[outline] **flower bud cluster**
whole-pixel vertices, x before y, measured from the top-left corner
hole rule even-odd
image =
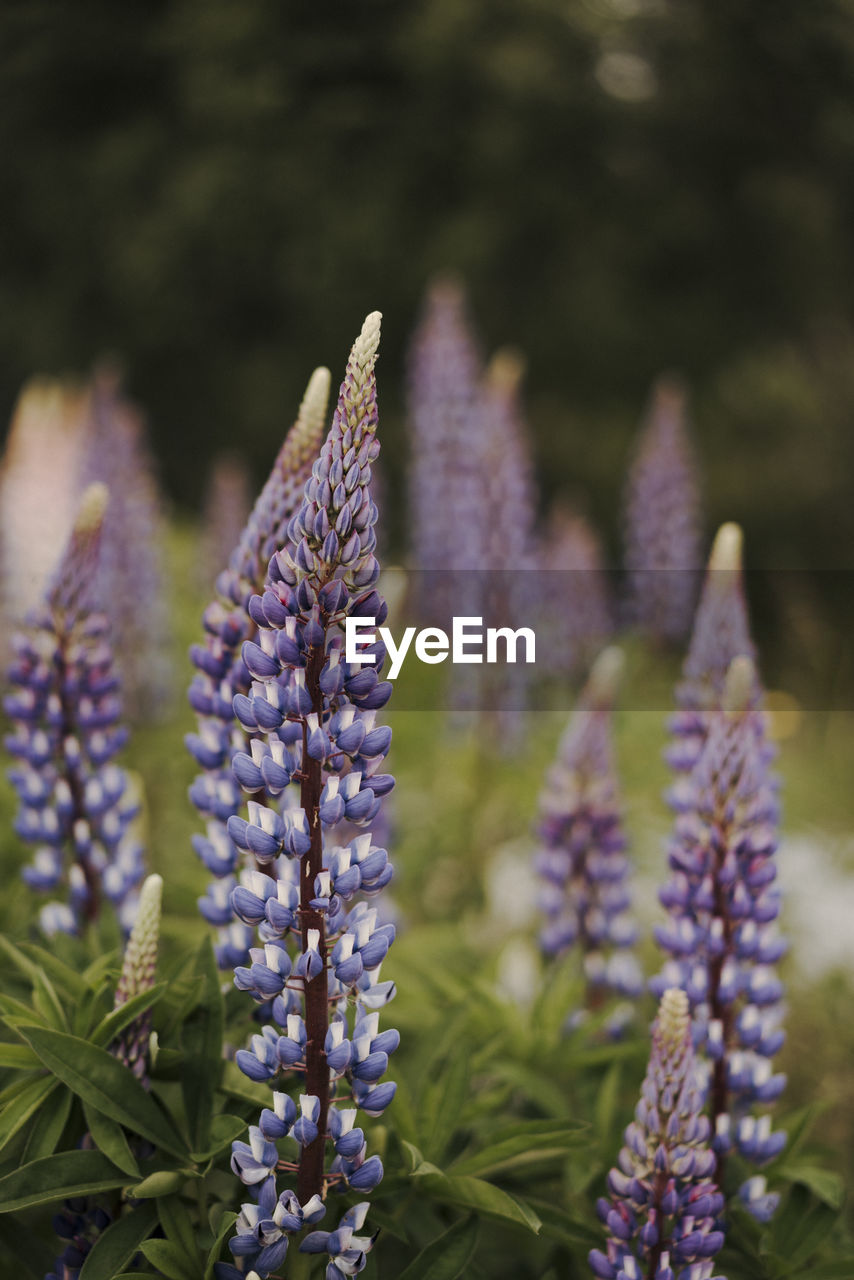
[[[742,570],[742,532],[738,525],[728,522],[718,530],[712,547],[681,680],[676,689],[677,710],[668,722],[673,740],[666,754],[668,762],[679,776],[670,797],[673,807],[678,809],[684,805],[684,793],[690,790],[687,778],[701,755],[713,714],[720,706],[728,670],[733,659],[740,655],[755,657],[755,649],[751,640]],[[757,702],[761,693],[757,678],[753,696]]]
[[[258,623],[246,610],[250,598],[263,590],[269,558],[286,539],[288,526],[302,500],[305,484],[323,437],[329,390],[329,370],[319,367],[310,380],[296,420],[280,450],[274,466],[225,569],[217,577],[218,598],[204,612],[205,641],[190,650],[196,672],[188,696],[198,718],[197,731],[186,738],[187,747],[203,770],[192,785],[190,797],[206,821],[206,834],[193,836],[194,850],[214,878],[199,905],[202,915],[219,930],[217,957],[220,968],[232,968],[245,958],[252,932],[234,918],[230,900],[241,861],[240,851],[228,834],[227,823],[242,808],[243,796],[231,769],[235,754],[261,750],[257,725],[236,724],[233,707],[235,695],[249,695],[253,678],[240,652],[244,643],[257,637]],[[269,797],[281,791],[281,787],[268,791],[264,779],[258,775],[253,790]]]
[[[17,762],[9,774],[20,801],[14,830],[35,849],[33,860],[22,872],[25,882],[36,891],[66,890],[67,901],[51,901],[41,910],[40,923],[47,933],[76,931],[82,922],[97,917],[102,899],[110,900],[125,928],[130,928],[135,910],[135,888],[142,876],[142,851],[131,828],[139,808],[130,796],[127,774],[111,761],[126,740],[107,618],[94,610],[93,592],[107,492],[103,485],[92,485],[84,495],[70,540],[41,607],[31,613],[27,630],[13,638],[13,662],[8,676],[13,689],[3,703],[14,727],[5,744]]]
[[[576,945],[581,952],[591,1001],[596,1004],[608,990],[632,997],[639,995],[643,984],[639,966],[630,949],[638,935],[630,916],[629,864],[618,799],[611,730],[613,704],[622,664],[622,653],[610,647],[599,656],[563,739],[540,800],[540,835],[544,843],[535,864],[545,884],[539,900],[546,919],[541,935],[542,949],[550,956],[560,955]]]
[[[381,643],[367,650],[375,663],[347,663],[343,655],[343,623],[346,616],[386,617],[386,606],[376,589],[379,568],[374,555],[376,509],[370,496],[371,467],[379,451],[374,373],[380,316],[372,314],[354,345],[330,432],[305,487],[304,501],[289,526],[289,546],[272,556],[266,588],[247,606],[258,631],[242,648],[252,684],[234,699],[235,714],[250,739],[249,749],[234,754],[234,776],[253,798],[246,819],[234,813],[227,821],[229,838],[262,868],[244,867],[230,900],[239,922],[256,931],[258,944],[235,970],[235,984],[269,1012],[270,1019],[235,1058],[245,1075],[275,1086],[247,1142],[233,1144],[232,1168],[258,1199],[243,1206],[231,1250],[262,1278],[281,1265],[291,1236],[323,1218],[328,1190],[367,1192],[384,1176],[379,1156],[369,1156],[358,1113],[378,1117],[394,1097],[395,1084],[381,1080],[400,1038],[395,1030],[380,1031],[378,1010],[394,996],[394,983],[380,979],[381,965],[394,938],[394,926],[383,923],[371,901],[392,877],[387,851],[373,843],[370,829],[394,780],[382,770],[392,730],[375,722],[392,689],[380,676],[385,655]],[[360,1272],[373,1238],[358,1236],[368,1206],[364,1204],[350,1209],[334,1232],[311,1232],[299,1248],[328,1254],[327,1280]],[[296,1173],[297,1190],[278,1191],[276,1174],[283,1167]],[[301,1085],[294,1099],[281,1087],[295,1074]],[[289,1158],[279,1157],[285,1141]]]
[[[723,1233],[716,1224],[725,1202],[713,1180],[715,1157],[709,1146],[710,1124],[703,1112],[703,1095],[695,1069],[688,999],[680,989],[669,989],[663,994],[652,1034],[652,1050],[634,1121],[625,1129],[625,1145],[608,1177],[609,1198],[600,1198],[596,1209],[608,1232],[607,1250],[592,1249],[588,1257],[593,1274],[601,1280],[712,1280],[713,1257],[723,1245]]]
[[[625,500],[625,565],[628,576],[628,611],[632,622],[657,640],[669,643],[681,641],[688,634],[696,597],[697,575],[701,566],[700,535],[700,496],[696,466],[685,425],[684,394],[678,385],[664,378],[655,386],[649,417],[643,429],[628,477]]]
[[[163,878],[155,874],[147,877],[140,892],[138,913],[125,949],[122,968],[114,999],[115,1008],[153,987],[158,953]],[[147,1086],[147,1072],[151,1025],[151,1010],[146,1010],[121,1032],[111,1051]]]
[[[695,1037],[710,1064],[714,1146],[722,1162],[730,1150],[737,1149],[744,1158],[760,1164],[776,1156],[785,1144],[785,1133],[772,1131],[769,1115],[754,1115],[754,1109],[772,1103],[782,1091],[786,1077],[772,1072],[771,1060],[782,1046],[782,985],[774,969],[786,948],[776,929],[781,900],[775,887],[778,807],[775,781],[768,769],[764,719],[755,702],[756,676],[752,660],[745,655],[732,661],[720,708],[711,714],[705,746],[690,779],[691,796],[678,816],[669,854],[671,877],[659,896],[668,913],[667,923],[656,931],[657,940],[670,958],[652,985],[655,992],[677,984],[686,992],[695,1016]]]

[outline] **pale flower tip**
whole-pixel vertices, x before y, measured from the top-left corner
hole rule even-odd
[[[720,571],[732,573],[740,571],[742,567],[743,533],[740,526],[733,522],[727,522],[720,527],[715,537],[707,566],[712,573]]]
[[[297,420],[300,430],[313,438],[323,432],[328,406],[331,382],[331,374],[328,368],[321,366],[314,370],[307,385],[300,407]]]
[[[741,715],[747,708],[756,685],[756,674],[754,661],[748,655],[739,655],[733,659],[727,672],[722,702],[724,712],[729,716],[734,717]]]
[[[594,661],[588,680],[588,696],[593,705],[605,707],[611,706],[615,700],[625,665],[624,651],[618,646],[611,645],[605,648]]]
[[[685,992],[679,988],[672,987],[665,990],[661,998],[658,1016],[658,1026],[663,1037],[670,1042],[676,1042],[684,1037],[688,1029],[690,1014],[688,998]]]
[[[486,380],[488,385],[501,393],[510,394],[517,391],[525,374],[526,366],[526,361],[522,351],[512,347],[506,347],[498,350],[492,358],[486,372]]]
[[[145,880],[141,889],[140,902],[141,909],[147,906],[155,906],[159,907],[162,897],[163,879],[159,874],[155,873],[148,876]]]
[[[374,360],[379,346],[382,315],[378,310],[368,314],[364,322],[359,336],[353,346],[351,359],[360,367],[364,369]]]
[[[84,493],[78,511],[75,528],[79,532],[87,532],[95,530],[102,523],[109,499],[109,493],[106,485],[97,481],[89,486]]]

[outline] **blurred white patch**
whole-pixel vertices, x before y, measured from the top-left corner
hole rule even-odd
[[[541,989],[542,980],[540,954],[530,939],[521,937],[511,938],[499,955],[496,979],[498,993],[502,999],[525,1008],[531,1005]]]
[[[534,845],[529,840],[517,840],[500,845],[487,869],[485,888],[488,916],[497,924],[509,930],[524,929],[533,923],[538,917],[537,898],[540,886],[540,882],[533,868]]]
[[[604,91],[610,95],[623,101],[634,102],[646,101],[657,93],[657,81],[655,73],[649,62],[640,55],[626,51],[612,50],[603,54],[598,61],[595,70],[596,78]]]
[[[854,859],[854,840],[837,838],[821,832],[810,832],[784,839],[777,856],[779,869],[778,883],[783,895],[782,931],[791,939],[791,953],[797,973],[803,977],[814,978],[834,968],[854,969],[854,875],[850,872]]]

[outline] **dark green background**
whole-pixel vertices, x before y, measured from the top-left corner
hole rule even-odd
[[[33,372],[83,371],[105,350],[125,357],[132,391],[148,408],[164,482],[179,506],[196,507],[213,450],[242,447],[260,482],[313,365],[328,362],[337,380],[364,313],[378,306],[386,316],[380,376],[386,459],[393,478],[403,469],[406,447],[401,414],[406,345],[426,281],[438,268],[454,268],[467,279],[487,347],[512,340],[527,352],[529,405],[544,489],[581,498],[616,547],[616,507],[630,441],[651,380],[663,367],[681,369],[693,386],[696,432],[705,473],[710,525],[726,517],[744,522],[752,564],[822,569],[851,565],[854,390],[852,239],[854,224],[854,5],[839,0],[361,0],[357,2],[6,0],[0,17],[0,413],[6,419],[21,381]]]

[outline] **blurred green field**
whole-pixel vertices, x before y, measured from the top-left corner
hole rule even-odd
[[[542,1087],[546,1113],[585,1121],[589,1094],[574,1085],[570,1047],[562,1064],[560,1039],[535,1023],[532,989],[545,981],[535,947],[536,921],[530,910],[532,831],[540,785],[566,718],[563,712],[532,713],[512,754],[495,752],[493,732],[450,722],[443,711],[394,711],[393,700],[387,717],[395,732],[389,764],[398,781],[390,803],[393,832],[390,848],[397,873],[391,891],[400,934],[383,973],[399,984],[392,1017],[404,1039],[391,1073],[401,1084],[394,1122],[416,1133],[427,1093],[425,1073],[465,1032],[512,1060],[517,1035],[529,1045],[513,1068],[523,1072],[539,1036],[552,1035]],[[791,710],[778,720],[784,807],[784,869],[791,865],[797,877],[784,883],[784,927],[798,925],[783,971],[789,988],[788,1040],[780,1066],[790,1076],[780,1112],[820,1105],[811,1145],[848,1186],[854,1178],[854,1035],[851,937],[831,938],[834,885],[854,893],[850,761],[854,745],[854,714],[796,713]],[[161,724],[136,728],[126,759],[144,780],[149,864],[165,877],[164,959],[174,958],[180,945],[208,931],[195,906],[207,879],[189,844],[199,822],[186,794],[196,769],[181,740],[195,721],[183,694],[191,674],[186,648],[200,634],[199,617],[211,591],[200,575],[196,530],[179,525],[170,531],[169,549],[175,653],[175,712]],[[660,755],[666,739],[663,713],[623,710],[617,714],[616,733],[628,830],[637,867],[638,897],[646,935],[642,950],[648,974],[659,962],[648,925],[658,918],[654,894],[664,868],[662,845],[670,819],[661,796],[669,777]],[[16,874],[26,852],[9,830],[14,806],[6,780],[0,785],[1,851],[5,882],[0,921],[12,938],[33,935],[33,901]],[[666,709],[679,664],[632,641],[627,647],[626,687],[640,687]],[[629,1037],[614,1089],[608,1131],[615,1143],[630,1114],[645,1058],[644,1042]],[[599,1149],[567,1174],[581,1197],[617,1154]],[[550,1018],[573,996],[567,969],[553,986]],[[440,669],[421,668],[438,701]],[[653,1013],[648,1000],[637,1025],[642,1032]],[[248,1028],[238,1000],[237,1036]],[[823,899],[821,879],[832,872],[834,878]],[[525,1275],[539,1278],[535,1254]],[[793,861],[785,851],[792,841],[800,852]],[[377,1274],[395,1276],[380,1259]]]

